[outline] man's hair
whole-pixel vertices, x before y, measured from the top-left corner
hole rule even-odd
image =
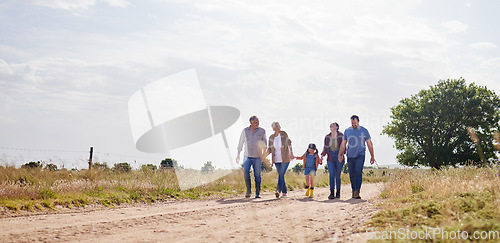
[[[252,122],[258,119],[258,117],[254,115],[255,116],[251,116],[249,119],[250,122]]]
[[[359,121],[359,117],[356,115],[352,115],[350,119],[353,120],[357,119],[355,120]]]

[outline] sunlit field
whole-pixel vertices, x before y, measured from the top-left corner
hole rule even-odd
[[[372,227],[378,230],[397,230],[402,228],[414,231],[423,231],[436,228],[449,232],[467,231],[470,236],[476,231],[487,232],[500,232],[500,170],[498,165],[480,168],[471,166],[460,168],[449,168],[441,170],[421,170],[407,169],[395,170],[390,173],[389,180],[380,196],[383,199],[381,205],[383,209],[377,213],[367,225],[367,228]]]
[[[162,201],[188,199],[203,199],[217,197],[226,197],[244,193],[245,188],[242,170],[236,170],[221,178],[206,184],[186,190],[181,190],[178,185],[175,172],[171,169],[149,170],[151,169],[134,170],[127,172],[114,171],[110,169],[76,170],[67,170],[51,171],[46,169],[32,168],[17,168],[9,166],[0,166],[0,205],[12,211],[27,210],[25,211],[54,210],[63,207],[69,208],[85,206],[91,204],[98,204],[112,207],[125,203],[151,203]],[[305,187],[304,175],[290,170],[286,175],[287,187],[291,191]],[[377,182],[389,180],[389,171],[378,169],[365,169],[364,182]],[[276,170],[262,173],[262,191],[275,191],[277,182],[277,175]],[[315,179],[316,187],[325,187],[329,185],[328,174],[325,170],[319,170]],[[199,176],[204,174],[199,171],[193,171],[192,180],[197,180]],[[349,183],[349,176],[342,172],[342,183]],[[252,186],[255,184],[252,177]]]

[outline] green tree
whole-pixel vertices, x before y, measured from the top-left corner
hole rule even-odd
[[[178,167],[177,162],[176,160],[169,158],[165,158],[165,159],[161,161],[160,166],[161,170],[162,169],[177,168]]]
[[[113,171],[120,172],[130,172],[132,169],[129,163],[123,162],[122,163],[118,163],[114,164]]]
[[[36,162],[32,161],[30,162],[29,162],[21,166],[21,168],[32,169],[38,168],[41,169],[42,167],[42,163],[39,161]]]
[[[207,172],[205,173],[212,172],[213,172],[215,168],[212,164],[212,162],[211,161],[207,161],[202,168],[201,167],[202,172]]]
[[[464,79],[439,81],[437,85],[421,91],[409,98],[402,99],[398,105],[391,108],[391,122],[384,126],[383,133],[395,139],[395,146],[400,152],[397,156],[398,162],[403,165],[412,166],[423,165],[438,169],[442,166],[464,164],[470,161],[480,164],[485,164],[489,158],[495,157],[494,148],[492,137],[493,132],[498,131],[500,118],[499,112],[500,108],[500,98],[492,91],[485,87],[472,84],[467,85]],[[472,140],[468,133],[467,128],[475,130],[476,141]]]
[[[292,167],[292,171],[298,173],[302,172],[303,170],[304,172],[303,165],[302,163],[297,163],[296,165]]]

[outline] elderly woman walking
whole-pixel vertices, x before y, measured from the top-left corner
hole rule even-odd
[[[292,149],[291,142],[286,132],[281,130],[281,125],[277,122],[273,122],[271,125],[274,132],[269,138],[268,143],[268,147],[267,152],[264,157],[266,157],[270,154],[272,154],[272,162],[276,167],[278,174],[278,182],[277,189],[275,194],[278,199],[281,192],[283,197],[287,197],[287,187],[285,181],[285,174],[288,168],[290,160],[294,157]]]

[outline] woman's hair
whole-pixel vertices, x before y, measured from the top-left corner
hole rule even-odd
[[[308,150],[310,148],[316,151],[315,152],[314,154],[318,154],[318,151],[315,144],[314,143],[310,143],[308,146],[308,148],[306,151],[306,155],[308,152]]]
[[[332,125],[336,125],[337,129],[337,131],[338,131],[340,127],[339,126],[337,122],[334,122],[330,124],[330,128]]]
[[[279,122],[275,121],[276,122],[272,122],[271,127],[274,128],[276,124],[279,124]]]

